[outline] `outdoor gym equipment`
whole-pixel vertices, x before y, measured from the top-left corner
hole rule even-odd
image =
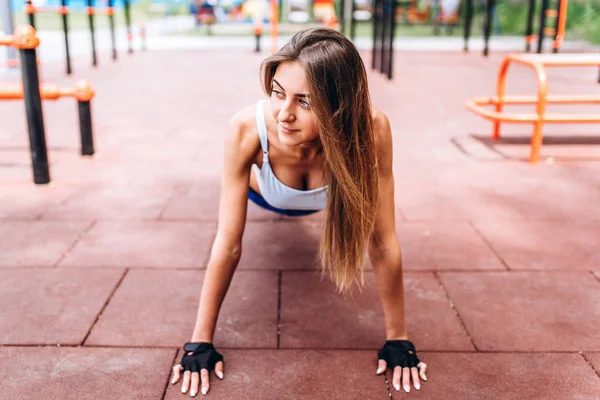
[[[495,97],[478,97],[468,101],[466,105],[468,109],[494,123],[492,139],[497,141],[500,136],[500,122],[533,124],[529,162],[534,163],[538,162],[543,138],[542,130],[545,123],[600,123],[600,113],[592,114],[551,114],[546,112],[546,104],[587,104],[600,103],[600,95],[548,95],[548,77],[546,67],[583,67],[600,66],[600,54],[580,53],[582,54],[512,54],[506,57],[500,66]],[[537,83],[537,96],[505,96],[506,75],[511,63],[516,63],[533,69],[536,75]],[[504,105],[510,104],[520,105],[531,104],[536,104],[536,113],[508,113],[503,111]],[[488,110],[484,106],[495,105],[495,111]]]
[[[90,34],[92,54],[92,65],[97,67],[97,56],[95,38],[95,15],[99,13],[103,13],[108,16],[110,29],[112,49],[112,60],[117,59],[114,11],[115,0],[106,0],[108,7],[100,9],[96,8],[96,0],[86,0],[86,5],[85,12],[88,17],[88,25],[90,30]],[[66,69],[67,74],[71,74],[72,70],[68,34],[69,30],[68,23],[69,8],[67,0],[61,0],[61,7],[37,7],[32,4],[32,0],[25,0],[24,12],[28,15],[29,24],[35,29],[35,15],[38,13],[54,13],[61,14],[62,18],[62,23],[65,41]],[[129,0],[123,0],[124,4],[124,11],[127,30],[128,52],[133,54],[130,9],[130,4]],[[140,34],[142,41],[142,49],[145,49],[145,29],[142,27]]]
[[[12,36],[0,36],[0,46],[10,46],[19,50],[22,70],[22,85],[0,85],[0,100],[13,100],[24,99],[28,128],[33,174],[35,184],[45,184],[50,182],[50,178],[42,105],[42,99],[54,100],[63,97],[74,97],[78,102],[81,148],[81,155],[94,155],[91,109],[90,103],[94,93],[89,84],[84,80],[79,81],[74,89],[66,89],[53,85],[40,85],[37,64],[36,49],[39,45],[39,39],[34,28],[27,24],[16,29]]]
[[[537,40],[537,54],[542,52],[544,38],[549,36],[553,37],[553,52],[557,53],[563,41],[566,23],[568,0],[556,0],[556,9],[550,9],[549,4],[550,0],[542,0],[539,16],[539,20],[538,35],[533,35],[533,23],[535,11],[535,0],[529,0],[526,34],[525,38],[526,42],[526,51],[529,52],[531,47],[531,43]],[[554,27],[547,27],[547,18],[555,18]]]
[[[387,75],[388,80],[391,80],[393,76],[393,42],[395,34],[395,26],[396,4],[395,0],[375,0],[373,10],[373,37],[372,60],[372,69],[379,68],[379,72]]]
[[[488,57],[489,51],[489,41],[491,33],[492,17],[492,13],[495,7],[496,0],[486,0],[486,10],[483,29],[484,37],[484,44],[483,55]],[[472,24],[473,10],[473,0],[465,0],[464,8],[465,12],[464,28],[464,51],[468,53],[468,43],[470,36]]]

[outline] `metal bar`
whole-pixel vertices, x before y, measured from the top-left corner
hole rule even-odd
[[[62,9],[66,11],[62,13],[62,18],[63,30],[65,42],[65,46],[66,68],[66,72],[69,76],[72,72],[70,52],[68,32],[69,31],[68,26],[68,12],[66,8],[67,6],[66,0],[61,0]]]
[[[379,41],[379,31],[381,20],[380,22],[381,10],[381,4],[382,0],[374,0],[373,13],[373,35],[372,58],[372,69],[376,70],[379,66],[379,55],[378,51]]]
[[[94,155],[94,148],[92,126],[91,110],[91,106],[90,101],[78,101],[78,108],[80,129],[81,147],[81,155]]]
[[[495,0],[487,0],[486,5],[486,12],[484,24],[484,46],[483,55],[488,57],[489,51],[489,40],[491,33],[492,18],[492,14],[495,8]]]
[[[350,28],[350,38],[353,42],[356,36],[356,23],[354,14],[355,12],[355,5],[354,0],[350,0],[351,5],[351,9]]]
[[[93,0],[87,0],[87,9],[91,40],[92,56],[92,64],[94,67],[97,66],[97,55],[95,42],[94,21],[94,13]]]
[[[21,49],[20,52],[24,98],[28,127],[34,182],[36,184],[46,184],[50,182],[50,177],[43,115],[36,53],[36,49]]]
[[[525,52],[529,52],[531,48],[531,42],[533,38],[533,22],[535,10],[535,0],[529,0],[528,12],[527,17],[527,22],[525,35],[526,43]]]
[[[393,76],[393,67],[394,47],[393,47],[395,32],[396,22],[395,24],[396,8],[396,0],[390,0],[391,11],[389,19],[390,26],[389,31],[390,31],[389,46],[388,60],[387,73],[388,80],[392,80]]]
[[[29,25],[30,25],[35,28],[35,9],[32,3],[32,0],[25,0],[25,8],[26,12],[28,15],[28,19]]]
[[[130,13],[130,5],[129,0],[124,0],[124,9],[126,24],[127,31],[128,45],[128,53],[133,53],[132,40],[131,22]]]
[[[108,13],[111,38],[112,54],[112,58],[113,60],[117,60],[116,40],[115,28],[114,15],[114,4],[115,0],[108,0],[108,4],[109,14]]]
[[[544,30],[546,22],[546,12],[548,8],[548,0],[542,0],[542,3],[540,17],[540,21],[538,37],[537,49],[537,53],[541,53],[543,48],[544,34]]]
[[[464,46],[463,48],[464,52],[468,52],[468,42],[470,37],[472,24],[473,8],[473,0],[465,0],[465,14],[463,31],[464,35]]]
[[[390,0],[381,0],[382,8],[381,32],[380,36],[381,42],[381,49],[379,71],[381,73],[386,73],[387,63],[387,50],[386,46],[387,42],[386,40],[387,24],[387,16],[388,4]]]

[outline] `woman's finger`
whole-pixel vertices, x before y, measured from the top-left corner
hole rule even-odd
[[[376,372],[377,376],[378,375],[386,371],[387,367],[387,364],[385,360],[381,359],[379,360],[378,361],[378,368]]]
[[[423,362],[420,362],[417,366],[419,369],[419,374],[421,378],[423,381],[427,381],[426,370],[428,365]]]
[[[209,374],[207,369],[201,369],[201,391],[203,395],[204,395],[208,392],[210,384],[209,383]]]
[[[198,388],[200,381],[200,374],[197,372],[193,372],[191,375],[191,379],[190,396],[194,397],[198,392]]]
[[[406,392],[410,392],[410,370],[408,367],[404,367],[402,370],[402,381],[403,387]]]
[[[392,382],[394,387],[398,392],[400,389],[400,380],[402,373],[402,367],[398,366],[394,368],[393,377]]]
[[[414,389],[420,390],[420,383],[418,369],[415,367],[413,367],[410,369],[414,387],[416,388]]]
[[[180,374],[183,369],[184,368],[180,365],[182,364],[178,364],[174,366],[173,367],[172,372],[173,370],[173,377],[171,383],[174,384],[180,379]]]
[[[215,373],[220,379],[224,379],[224,366],[223,361],[220,361],[215,364]]]
[[[186,393],[189,387],[190,383],[191,372],[188,370],[186,370],[183,375],[182,387],[181,388],[182,393]]]

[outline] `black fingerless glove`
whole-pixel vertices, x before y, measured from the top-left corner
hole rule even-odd
[[[404,367],[416,367],[420,362],[417,356],[414,344],[407,340],[388,340],[378,353],[378,359],[382,359],[386,361],[388,368],[392,370],[397,366]]]
[[[209,373],[214,369],[216,363],[223,360],[223,356],[218,352],[216,350],[212,343],[198,342],[192,342],[184,344],[184,353],[180,363],[183,368],[183,371],[188,371],[200,373],[201,369],[207,369]]]

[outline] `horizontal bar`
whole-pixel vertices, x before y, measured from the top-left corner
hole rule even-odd
[[[72,89],[62,88],[53,84],[40,84],[40,94],[43,100],[55,100],[62,97],[74,97],[76,92]],[[0,86],[0,100],[16,100],[23,99],[24,94],[22,85],[18,84],[4,84]]]
[[[466,102],[466,108],[488,120],[517,123],[532,123],[540,121],[540,119],[538,115],[534,113],[511,113],[499,112],[486,109],[478,104],[471,100]],[[547,123],[600,123],[600,114],[553,114],[545,113],[541,119],[542,122]]]
[[[477,97],[473,99],[473,102],[479,105],[490,104],[488,105],[503,104],[536,104],[539,100],[538,96],[533,95],[513,96],[504,96],[500,103],[498,96],[486,97]],[[555,95],[546,97],[546,103],[551,104],[589,104],[600,103],[600,95]]]
[[[600,66],[600,54],[594,53],[578,53],[548,54],[530,54],[527,53],[523,54],[511,54],[507,57],[512,61],[529,66],[537,65],[546,66],[567,66],[565,67],[574,66]]]

